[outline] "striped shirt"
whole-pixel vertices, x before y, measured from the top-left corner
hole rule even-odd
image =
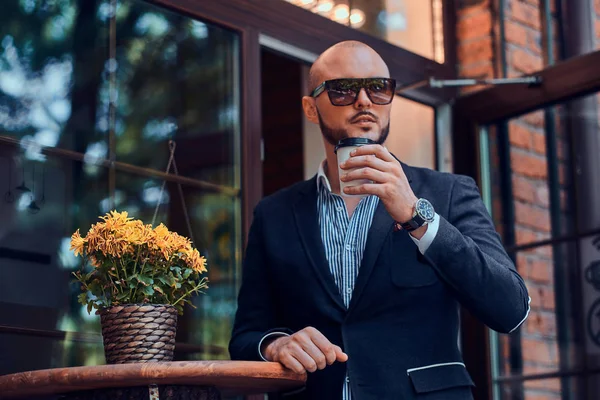
[[[330,184],[325,175],[322,163],[319,171],[317,181],[318,191],[317,204],[318,219],[320,227],[320,231],[331,273],[338,287],[345,306],[349,306],[359,269],[362,259],[374,213],[379,203],[379,198],[375,196],[367,196],[362,198],[351,217],[348,216],[346,206],[342,197],[331,192]],[[352,400],[348,376],[347,375],[343,385],[343,395],[342,400]]]

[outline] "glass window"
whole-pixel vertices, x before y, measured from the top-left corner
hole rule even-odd
[[[118,96],[116,111],[116,159],[130,164],[164,170],[169,156],[168,139],[177,140],[177,152],[184,175],[193,174],[194,169],[203,171],[197,178],[220,184],[239,187],[234,169],[229,168],[235,155],[239,119],[237,36],[222,28],[152,7],[141,1],[130,3],[127,11],[117,15],[117,28],[122,31],[116,46],[116,89]],[[108,116],[104,115],[99,119],[105,127]]]
[[[0,132],[24,142],[33,142],[29,147],[29,156],[40,146],[59,147],[90,155],[106,154],[108,143],[107,138],[97,126],[97,115],[104,111],[99,99],[106,70],[107,36],[107,5],[99,6],[92,2],[79,3],[73,0],[58,2],[16,1],[5,2],[0,20],[4,28],[0,41]]]
[[[508,335],[492,334],[491,351],[494,399],[591,399],[600,388],[595,384],[600,352],[600,303],[597,298],[600,291],[600,217],[597,186],[600,169],[597,159],[600,150],[597,95],[591,95],[501,122],[483,132],[488,141],[490,190],[487,195],[494,219],[504,239],[505,244],[529,290],[531,300],[529,317],[517,330]]]
[[[70,235],[78,228],[84,231],[110,209],[125,211],[147,223],[164,223],[172,230],[192,238],[196,247],[208,260],[210,287],[206,294],[194,298],[195,308],[187,308],[179,320],[176,359],[228,358],[227,347],[235,308],[242,247],[239,142],[239,42],[236,33],[160,9],[143,1],[119,1],[115,19],[108,1],[82,2],[67,0],[60,2],[9,2],[0,17],[0,24],[8,29],[0,50],[0,214],[3,221],[0,232],[0,374],[32,369],[103,363],[99,319],[77,303],[79,287],[71,281],[79,261],[69,250]],[[176,148],[169,176],[164,175],[169,161],[169,140],[174,140]],[[113,165],[105,161],[113,154],[117,163]]]
[[[425,57],[432,59],[440,63],[444,63],[443,10],[442,0],[284,0],[291,3],[309,10],[331,20],[346,25],[387,41],[393,44]]]

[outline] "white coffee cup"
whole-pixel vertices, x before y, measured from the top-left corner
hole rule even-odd
[[[342,175],[346,174],[355,169],[343,169],[339,166],[350,158],[350,153],[358,147],[370,144],[376,144],[376,142],[370,139],[364,138],[347,138],[342,140],[335,146],[335,152],[337,156],[338,168],[338,172],[340,179]],[[345,182],[340,180],[340,189],[341,195],[351,197],[362,197],[367,196],[362,194],[358,195],[344,193],[344,188],[367,183],[372,183],[372,181],[367,179],[359,179],[357,180],[347,181]]]

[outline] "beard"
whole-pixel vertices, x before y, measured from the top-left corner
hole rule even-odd
[[[317,111],[318,119],[320,128],[323,136],[327,142],[331,144],[332,146],[336,146],[340,140],[350,137],[345,129],[337,129],[329,127],[323,120],[320,113]],[[383,145],[388,137],[390,128],[390,122],[386,126],[382,128],[379,137],[376,141],[378,145]]]

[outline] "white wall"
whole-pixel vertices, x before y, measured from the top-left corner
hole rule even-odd
[[[398,96],[397,95],[392,104],[390,131],[388,139],[385,146],[402,161],[409,165],[435,169],[435,113],[433,108]]]

